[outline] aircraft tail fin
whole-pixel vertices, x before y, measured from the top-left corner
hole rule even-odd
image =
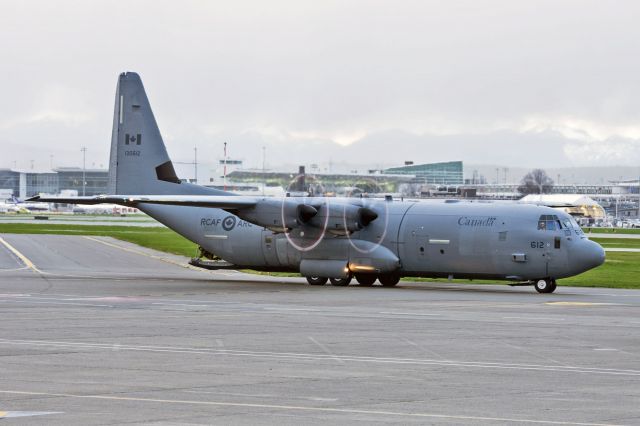
[[[119,75],[116,93],[110,157],[108,194],[169,195],[222,195],[226,192],[182,182],[178,178],[165,146],[140,77],[136,72],[126,72]]]

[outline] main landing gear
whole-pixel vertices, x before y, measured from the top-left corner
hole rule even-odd
[[[327,277],[306,277],[307,280],[310,285],[324,285],[327,283],[328,279]]]
[[[400,274],[394,272],[390,273],[386,273],[378,275],[374,274],[353,274],[360,286],[368,287],[373,286],[376,280],[379,280],[383,287],[392,287],[398,284],[400,280]],[[325,285],[329,281],[334,286],[348,286],[352,279],[351,275],[350,277],[344,278],[311,277],[306,277],[307,281],[310,285]]]
[[[540,279],[535,281],[534,284],[535,289],[540,293],[553,293],[557,287],[556,282],[555,280],[548,278],[546,279]]]
[[[351,276],[344,278],[329,278],[329,280],[333,286],[348,286],[350,283],[352,279]]]
[[[372,286],[375,282],[377,278],[378,277],[374,274],[355,274],[355,277],[360,286]]]

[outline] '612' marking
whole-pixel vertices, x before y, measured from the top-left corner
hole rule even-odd
[[[532,241],[530,244],[531,248],[544,248],[545,246],[544,242],[542,241]]]
[[[140,156],[140,151],[136,150],[129,150],[125,151],[125,156]]]

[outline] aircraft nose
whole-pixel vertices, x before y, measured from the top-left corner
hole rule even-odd
[[[574,263],[577,267],[584,271],[594,268],[603,264],[605,260],[605,253],[603,248],[598,244],[590,240],[586,239],[579,242],[582,244],[578,244],[571,256]]]

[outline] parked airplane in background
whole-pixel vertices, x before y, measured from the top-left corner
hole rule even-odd
[[[0,213],[16,213],[20,211],[20,208],[15,204],[14,203],[0,202]]]
[[[12,199],[12,203],[20,209],[25,209],[32,212],[37,211],[49,211],[50,207],[48,203],[44,202],[38,202],[30,200],[21,201],[13,195]]]
[[[72,212],[73,214],[98,215],[122,215],[140,213],[136,208],[123,206],[115,204],[98,204],[96,205],[78,205],[73,207]]]
[[[26,210],[31,211],[49,211],[49,204],[45,202],[24,202],[12,195],[10,203],[8,200],[4,202],[0,203],[0,212],[6,213],[13,212],[18,212]]]
[[[497,279],[531,283],[540,293],[554,292],[557,279],[578,274],[602,264],[605,258],[603,249],[585,236],[573,218],[561,211],[539,206],[498,203],[444,202],[407,202],[361,198],[324,198],[239,196],[222,191],[182,182],[177,177],[163,142],[140,78],[135,72],[120,74],[116,92],[109,174],[109,195],[93,197],[33,197],[30,201],[88,204],[112,203],[136,207],[197,244],[207,253],[221,258],[239,268],[279,271],[299,271],[312,284],[348,285],[354,276],[361,285],[370,286],[378,279],[383,286],[395,286],[402,276]]]

